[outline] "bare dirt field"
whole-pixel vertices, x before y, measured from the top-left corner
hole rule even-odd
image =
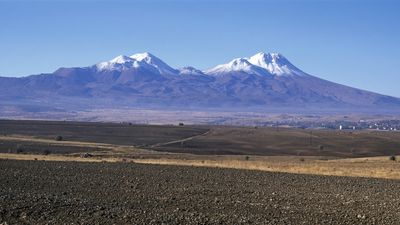
[[[181,139],[205,133],[209,129],[198,126],[180,126],[144,125],[138,125],[114,123],[97,123],[75,122],[51,121],[28,121],[6,120],[0,120],[0,135],[16,135],[55,140],[53,139],[57,136],[62,136],[65,141],[75,141],[112,144],[125,145],[145,146],[160,143],[172,141],[177,139]]]
[[[379,156],[395,154],[400,154],[400,132],[355,131],[354,132],[334,130],[310,130],[287,128],[276,128],[266,127],[262,128],[236,127],[213,127],[207,135],[200,136],[183,142],[177,142],[160,147],[155,149],[172,152],[188,152],[196,154],[232,154],[272,155],[323,156],[348,157],[358,157]]]
[[[400,206],[399,189],[400,181],[391,180],[307,175],[250,171],[246,170],[158,165],[147,165],[131,163],[96,163],[0,160],[0,223],[5,224],[400,224]]]

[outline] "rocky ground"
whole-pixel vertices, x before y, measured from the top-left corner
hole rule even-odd
[[[152,165],[143,165],[131,163],[90,163],[0,160],[0,224],[160,224],[400,224],[400,181],[377,179],[320,176],[262,172],[243,170]]]

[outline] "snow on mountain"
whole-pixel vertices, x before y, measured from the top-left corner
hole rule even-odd
[[[182,75],[205,75],[202,71],[197,69],[193,67],[187,66],[189,67],[184,67],[179,69],[179,74]]]
[[[261,76],[269,76],[273,75],[282,76],[286,76],[295,75],[302,76],[307,75],[289,62],[285,57],[278,53],[265,53],[261,52],[254,55],[249,58],[238,58],[234,59],[228,63],[219,65],[206,71],[201,71],[191,67],[186,67],[179,69],[172,68],[160,59],[148,52],[135,54],[130,56],[120,55],[109,61],[99,63],[94,66],[98,69],[96,70],[102,71],[106,70],[111,71],[115,70],[122,71],[134,68],[141,68],[164,75],[186,75],[190,74],[195,75],[205,74],[212,75],[217,75],[226,74],[232,72],[243,72],[249,74],[253,74]]]
[[[157,73],[164,75],[177,75],[179,71],[175,70],[165,63],[160,59],[153,55],[147,52],[135,54],[129,57],[124,55],[120,55],[109,61],[99,63],[94,66],[100,71],[108,70],[110,71],[114,70],[121,71],[130,69],[135,68],[141,68]]]
[[[99,71],[108,70],[116,70],[120,71],[132,68],[136,68],[140,66],[138,61],[135,60],[129,57],[124,55],[119,55],[121,56],[118,56],[109,61],[99,63],[95,65]]]
[[[263,68],[260,67],[252,64],[247,59],[243,58],[237,58],[233,60],[226,64],[217,65],[216,67],[210,69],[205,71],[206,74],[213,75],[218,75],[225,74],[233,72],[243,72],[249,74],[253,74],[261,76],[270,75],[272,75],[270,73]]]
[[[174,69],[168,65],[160,59],[153,55],[147,52],[143,52],[145,53],[140,53],[130,56],[130,58],[134,59],[140,62],[144,62],[154,67],[158,70],[160,74],[167,75],[175,75],[179,72],[175,69]]]
[[[299,69],[293,65],[282,55],[278,53],[266,53],[260,52],[248,58],[248,62],[252,64],[263,68],[270,72],[270,73],[278,76],[297,75],[302,76],[307,75]]]
[[[243,72],[249,74],[254,74],[262,76],[264,75],[289,76],[297,75],[298,76],[307,76],[307,74],[303,72],[292,64],[282,55],[278,53],[265,53],[261,52],[254,55],[249,58],[237,58],[226,64],[222,64],[210,69],[205,71],[206,74],[215,75],[222,74],[226,74],[232,72]]]
[[[114,58],[115,59],[110,60],[110,63],[119,64],[123,64],[129,62],[130,62],[133,60],[127,56],[123,55],[121,55]]]

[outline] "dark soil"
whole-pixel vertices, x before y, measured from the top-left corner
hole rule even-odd
[[[125,145],[146,146],[185,138],[205,133],[208,129],[204,127],[192,126],[177,126],[135,125],[112,123],[69,122],[57,121],[34,121],[12,120],[0,120],[0,135],[25,135],[54,140],[57,136],[61,136],[64,141],[77,141]]]
[[[130,163],[86,163],[0,160],[0,224],[140,224],[400,224],[400,181],[377,179],[335,177],[249,171],[243,170],[172,166],[142,165]]]
[[[270,128],[268,127],[255,129],[247,127],[213,127],[207,135],[197,137],[188,141],[175,143],[159,147],[155,150],[182,153],[188,152],[190,153],[204,155],[226,154],[233,155],[256,155],[279,156],[287,155],[290,156],[324,156],[343,157],[343,158],[356,157],[387,156],[400,154],[400,132],[357,131],[353,132],[332,130],[309,130],[289,128]]]
[[[4,140],[0,140],[0,153],[7,153],[30,154],[66,154],[86,152],[104,151],[104,149],[93,147],[66,146],[54,144],[50,144],[35,142],[24,141]],[[59,143],[62,144],[62,142]]]

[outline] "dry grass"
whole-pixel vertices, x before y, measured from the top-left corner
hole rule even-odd
[[[112,156],[103,158],[98,156],[87,158],[82,158],[78,156],[66,155],[44,155],[14,154],[6,153],[0,155],[0,159],[31,160],[62,161],[95,162],[130,162],[146,164],[173,165],[224,168],[255,170],[275,172],[282,172],[302,174],[328,175],[333,176],[367,177],[376,178],[400,179],[400,163],[391,161],[386,157],[376,157],[353,159],[322,160],[314,157],[308,157],[304,158],[288,156],[268,157],[252,157],[248,160],[243,157],[232,156],[204,157],[190,156],[189,158],[185,158],[180,155],[170,158],[125,159],[120,157]]]
[[[120,145],[100,143],[89,142],[75,141],[59,141],[48,139],[39,138],[30,136],[14,135],[7,136],[0,136],[0,141],[4,140],[5,141],[16,141],[22,143],[39,143],[48,144],[56,146],[82,147],[86,147],[102,149],[103,153],[111,155],[116,154],[128,154],[126,153],[133,154],[151,154],[155,151],[140,149],[132,146]],[[159,152],[154,152],[157,153]]]
[[[75,156],[57,155],[46,155],[26,154],[19,154],[7,153],[3,153],[1,154],[0,155],[0,159],[4,159],[23,160],[33,160],[54,161],[67,161],[88,162],[102,162],[106,161],[107,162],[115,162],[119,159],[115,158],[101,158],[95,157],[87,158],[83,158]]]
[[[306,158],[302,161],[296,157],[269,157],[264,160],[262,156],[252,160],[227,159],[211,160],[203,160],[167,159],[144,159],[132,160],[137,163],[155,164],[170,165],[178,165],[193,166],[210,167],[227,168],[257,170],[276,172],[282,172],[302,174],[310,174],[323,175],[340,176],[365,177],[395,179],[400,179],[400,163],[391,161],[386,157],[376,157],[366,158],[358,160],[354,159],[348,160],[320,160],[313,158]]]
[[[74,147],[72,146],[87,147],[96,147],[108,149],[112,149],[113,145],[108,144],[96,143],[87,142],[71,141],[59,141],[48,139],[44,139],[35,137],[18,135],[11,135],[7,136],[0,136],[0,140],[8,140],[24,142],[33,142],[50,144],[68,146]]]

